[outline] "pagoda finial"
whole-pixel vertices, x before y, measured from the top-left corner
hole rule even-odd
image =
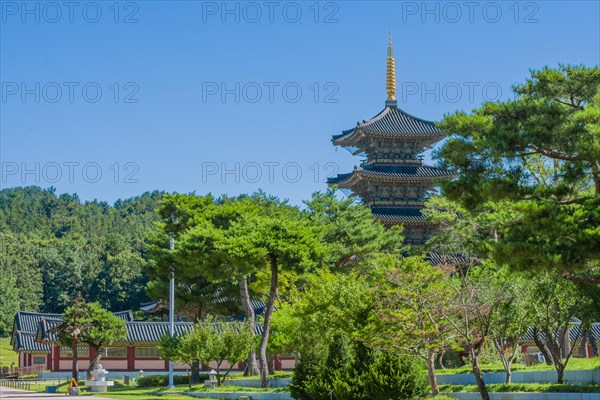
[[[387,62],[386,85],[386,89],[388,97],[387,100],[390,101],[395,101],[396,84],[395,67],[395,60],[393,56],[392,34],[390,31],[389,36],[389,40],[387,54]]]

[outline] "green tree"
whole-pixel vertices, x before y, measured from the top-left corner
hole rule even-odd
[[[14,316],[18,310],[29,311],[37,311],[42,301],[42,275],[35,259],[32,242],[23,234],[16,234],[0,232],[0,291],[2,295],[0,299],[0,336],[8,335],[11,329]]]
[[[62,316],[64,320],[55,328],[60,344],[71,347],[73,356],[73,377],[77,380],[77,345],[80,343],[86,343],[94,352],[94,356],[87,370],[88,374],[99,364],[102,354],[104,348],[118,341],[125,339],[127,334],[125,321],[117,317],[109,311],[101,307],[99,303],[95,302],[86,304],[80,295],[76,295],[73,304],[65,310]]]
[[[525,293],[526,302],[525,309],[530,316],[533,328],[534,341],[545,357],[547,362],[553,365],[557,373],[557,383],[564,384],[564,372],[573,353],[575,346],[582,339],[570,340],[570,331],[576,318],[581,320],[579,330],[587,333],[594,316],[595,299],[587,296],[585,291],[577,283],[561,279],[550,273],[538,273],[534,282],[530,282]]]
[[[94,351],[94,356],[87,370],[88,373],[94,370],[100,362],[102,355],[104,349],[116,342],[124,340],[127,335],[126,325],[125,321],[119,318],[109,311],[105,309],[97,302],[85,304],[85,313],[79,321],[81,331],[79,337],[80,341],[88,344],[90,349]],[[69,314],[65,312],[64,316]]]
[[[481,397],[485,400],[489,400],[489,395],[482,374],[480,364],[486,342],[490,335],[495,315],[500,307],[512,301],[508,288],[511,283],[511,278],[505,267],[498,267],[489,256],[499,239],[499,233],[505,225],[505,221],[510,218],[510,207],[506,207],[504,202],[494,203],[490,202],[480,205],[478,209],[471,211],[462,208],[445,198],[435,196],[427,204],[426,214],[443,228],[427,242],[426,249],[432,253],[439,264],[447,273],[441,276],[447,289],[451,294],[449,300],[440,310],[453,329],[456,340],[468,353],[473,372]]]
[[[446,309],[453,294],[444,281],[445,271],[418,257],[406,258],[389,258],[383,262],[391,265],[387,267],[384,284],[379,286],[378,298],[368,324],[360,336],[368,346],[402,355],[416,356],[426,362],[430,387],[434,397],[440,393],[435,374],[435,364],[436,354],[453,345],[453,328],[448,321]]]
[[[491,201],[504,201],[510,203],[514,212],[495,247],[494,256],[497,261],[518,269],[551,269],[560,273],[564,278],[590,283],[600,283],[598,276],[600,233],[600,67],[560,65],[557,69],[546,68],[531,71],[531,77],[523,84],[515,86],[516,99],[502,102],[484,104],[470,115],[460,111],[446,117],[440,126],[446,131],[453,134],[437,154],[443,165],[456,171],[458,178],[442,185],[445,195],[472,210]]]
[[[342,271],[363,266],[369,266],[370,262],[382,254],[396,254],[400,253],[403,240],[401,224],[388,229],[382,224],[375,220],[370,209],[350,198],[339,200],[335,198],[335,192],[332,188],[324,193],[314,193],[311,199],[305,202],[307,206],[311,221],[316,225],[324,227],[321,234],[323,243],[327,245],[326,262],[333,270]]]
[[[216,362],[217,381],[219,386],[224,382],[234,365],[245,360],[250,350],[255,347],[255,336],[249,331],[247,322],[240,323],[217,321],[210,318],[205,321],[196,324],[191,332],[172,338],[168,335],[163,336],[159,345],[159,351],[162,358],[173,360],[190,366],[196,363],[208,363],[212,361]],[[225,374],[221,374],[223,370],[226,362]]]
[[[491,342],[497,352],[506,374],[506,384],[511,383],[512,375],[511,368],[520,350],[521,338],[526,334],[527,330],[530,326],[531,319],[527,311],[527,297],[522,294],[527,290],[528,283],[523,277],[516,274],[511,274],[506,276],[507,283],[504,287],[504,291],[505,300],[498,305],[497,311],[493,314],[489,333]]]
[[[391,352],[369,349],[359,335],[365,327],[372,312],[376,294],[380,291],[378,286],[372,283],[380,281],[379,275],[374,278],[353,270],[345,274],[335,274],[327,269],[322,269],[305,277],[304,290],[296,292],[292,301],[281,304],[274,316],[274,331],[277,343],[298,353],[299,359],[290,389],[294,398],[305,400],[325,400],[331,398],[353,400],[382,399],[401,399],[422,396],[426,391],[427,384],[422,363],[415,363],[414,357],[403,357]]]
[[[270,271],[270,288],[264,315],[263,332],[259,348],[259,362],[262,387],[268,387],[269,377],[267,354],[267,348],[270,331],[271,319],[278,293],[279,284],[278,280],[280,271],[292,270],[297,271],[303,271],[318,265],[323,249],[317,228],[311,224],[305,214],[294,208],[282,203],[275,202],[275,204],[267,206],[261,214],[245,216],[238,221],[233,222],[230,230],[220,246],[224,253],[232,259],[231,265],[249,265],[254,267],[255,271],[266,268]]]

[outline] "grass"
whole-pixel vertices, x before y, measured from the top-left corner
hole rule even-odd
[[[567,370],[585,370],[600,369],[600,357],[595,357],[593,358],[571,358],[567,365]],[[550,370],[554,370],[553,366],[549,366],[544,363],[534,364],[536,365],[527,366],[523,364],[513,364],[511,371],[529,371]],[[455,368],[437,369],[436,374],[455,374],[472,373],[471,365],[467,364],[467,365]],[[491,364],[483,364],[481,368],[483,372],[504,372],[504,369],[501,363],[493,363]]]
[[[16,367],[18,363],[18,353],[14,352],[10,343],[10,338],[0,338],[0,366],[11,366],[12,362],[14,362]]]
[[[162,387],[137,388],[123,385],[122,381],[116,381],[114,387],[110,388],[108,393],[96,393],[93,395],[107,398],[116,399],[155,400],[190,400],[191,397],[179,394],[182,392],[278,392],[285,391],[285,389],[268,388],[268,389],[251,388],[234,386],[223,386],[218,388],[213,391],[203,385],[193,385],[190,389],[190,385],[178,385],[173,389],[166,389]],[[89,389],[82,387],[88,393]],[[66,391],[66,387],[60,390]]]
[[[546,392],[563,393],[567,392],[588,393],[595,393],[600,392],[600,385],[583,385],[561,384],[514,384],[487,384],[486,386],[489,392]],[[478,390],[476,385],[440,385],[440,391],[445,392],[477,392]]]

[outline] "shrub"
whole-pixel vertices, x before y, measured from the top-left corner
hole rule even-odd
[[[290,387],[290,391],[293,397],[300,400],[328,400],[330,391],[336,400],[393,400],[408,399],[423,396],[427,393],[428,387],[424,367],[413,358],[401,357],[388,353],[368,349],[360,343],[351,341],[346,335],[338,335],[332,340],[325,360],[317,354],[307,354],[301,355]]]
[[[373,399],[398,400],[423,396],[428,392],[428,383],[422,363],[413,358],[396,356],[389,353],[378,353],[373,362],[364,376],[363,381],[365,397],[369,399]]]
[[[168,380],[168,375],[151,375],[138,378],[136,381],[138,387],[160,387],[167,386]],[[185,385],[189,384],[190,376],[186,375],[174,375],[173,380],[175,385]],[[200,374],[200,382],[202,382],[209,379],[208,374]]]

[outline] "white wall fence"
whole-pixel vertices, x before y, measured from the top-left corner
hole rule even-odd
[[[512,373],[512,383],[556,383],[557,379],[557,373],[552,369],[547,371],[516,371]],[[565,371],[564,376],[565,383],[574,384],[600,384],[600,369],[594,370]],[[466,374],[441,374],[437,375],[438,384],[472,385],[476,384],[475,379],[472,373]],[[494,373],[483,373],[483,378],[486,383],[505,383],[506,376],[504,372],[496,372]]]
[[[189,396],[200,398],[223,399],[239,400],[240,398],[245,396],[252,400],[293,400],[289,392],[285,392],[272,393],[258,392],[238,392],[234,393],[226,392],[219,393],[213,392],[207,392],[195,393],[185,392],[181,394]]]
[[[600,400],[600,393],[519,393],[515,392],[511,393],[504,392],[500,393],[489,393],[491,400]],[[461,392],[457,393],[442,393],[454,397],[458,400],[480,400],[481,396],[477,393],[472,393]]]

